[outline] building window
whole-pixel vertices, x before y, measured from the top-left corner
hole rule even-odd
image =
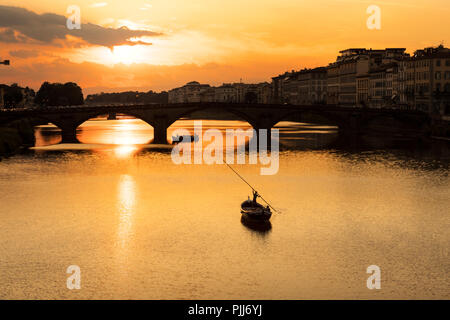
[[[441,72],[436,72],[435,74],[435,78],[436,80],[440,80],[441,78]]]
[[[440,92],[441,90],[441,85],[442,84],[438,83],[436,85],[436,92]]]
[[[437,59],[439,60],[436,60],[436,66],[441,66],[441,60]]]

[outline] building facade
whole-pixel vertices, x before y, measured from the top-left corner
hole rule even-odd
[[[361,48],[352,48],[341,51],[335,62],[331,63],[327,68],[327,104],[337,104],[345,106],[366,107],[370,107],[370,72],[379,68],[380,66],[401,60],[409,56],[405,52],[405,48],[387,48],[382,50],[378,50]]]
[[[372,69],[369,73],[369,93],[368,106],[372,108],[394,108],[398,100],[398,96],[395,89],[394,84],[394,79],[396,79],[398,75],[398,68],[396,63],[390,63],[386,64],[383,64],[377,68]]]
[[[236,87],[235,87],[231,84],[224,84],[220,86],[215,88],[214,87],[215,93],[215,102],[219,102],[224,103],[228,102],[229,103],[238,103],[238,91]]]
[[[450,106],[449,102],[450,88],[450,49],[439,46],[435,48],[431,47],[416,51],[414,55],[409,62],[408,67],[408,71],[411,75],[410,85],[413,89],[414,97],[414,109],[424,111],[435,114],[450,114]]]
[[[265,82],[256,84],[234,83],[225,83],[218,87],[214,87],[193,81],[181,87],[169,91],[169,103],[204,102],[279,104],[307,105],[322,104],[369,108],[398,108],[419,110],[435,114],[450,115],[450,49],[441,46],[433,47],[417,50],[412,57],[405,52],[405,48],[388,48],[379,50],[360,48],[352,48],[341,51],[335,61],[324,67],[287,72],[272,78],[272,83]]]
[[[298,95],[297,99],[296,104],[302,105],[325,104],[327,100],[327,70],[324,66],[312,69],[305,69],[300,71],[297,76],[298,82]]]
[[[201,84],[196,81],[192,81],[181,87],[172,89],[168,93],[168,99],[169,103],[189,103],[202,102],[202,97],[204,97],[206,91],[210,89],[210,85],[206,84]]]
[[[234,83],[225,83],[218,87],[214,87],[194,81],[192,81],[181,87],[172,89],[168,93],[168,99],[169,103],[184,103],[207,102],[234,103],[271,103],[272,99],[272,84],[265,82],[256,84]]]

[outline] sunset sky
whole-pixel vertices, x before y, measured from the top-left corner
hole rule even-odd
[[[60,82],[74,81],[81,85],[85,94],[103,91],[134,90],[164,90],[195,80],[216,85],[225,82],[252,82],[269,81],[271,77],[288,70],[326,65],[335,59],[339,50],[351,47],[381,48],[390,47],[405,47],[411,54],[415,49],[441,44],[450,46],[450,6],[447,0],[398,0],[376,1],[352,0],[150,0],[101,0],[97,1],[87,0],[0,0],[0,59],[11,59],[11,67],[0,66],[0,83],[17,83],[37,89],[43,81]],[[69,5],[78,5],[81,9],[82,30],[66,29],[67,9]],[[381,30],[367,30],[367,7],[374,4],[381,8]]]

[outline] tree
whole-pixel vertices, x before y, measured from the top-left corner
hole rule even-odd
[[[111,93],[105,93],[103,92],[98,94],[88,95],[86,98],[87,103],[109,103],[107,102],[116,103],[157,103],[168,104],[168,93],[164,91],[159,93],[154,92],[150,90],[151,91],[145,92],[129,91],[125,92]]]
[[[37,93],[35,99],[35,103],[42,106],[61,106],[76,105],[80,105],[84,104],[84,100],[82,90],[76,83],[69,82],[64,84],[58,83],[54,83],[44,82]]]
[[[4,100],[4,105],[7,107],[17,107],[21,103],[24,98],[23,91],[22,93],[23,88],[22,88],[16,84],[12,84],[11,86],[3,85],[2,86],[4,94],[3,98]]]

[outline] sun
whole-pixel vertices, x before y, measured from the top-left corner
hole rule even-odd
[[[108,65],[123,64],[127,65],[143,63],[148,63],[150,57],[154,57],[149,52],[146,45],[136,44],[138,45],[125,45],[115,46],[111,48],[96,46],[98,47],[82,48],[69,56],[72,61],[79,63],[86,61]]]
[[[128,65],[141,62],[142,58],[140,54],[139,46],[122,45],[120,46],[114,46],[112,50],[111,49],[112,56],[112,60],[114,64],[121,63]]]

